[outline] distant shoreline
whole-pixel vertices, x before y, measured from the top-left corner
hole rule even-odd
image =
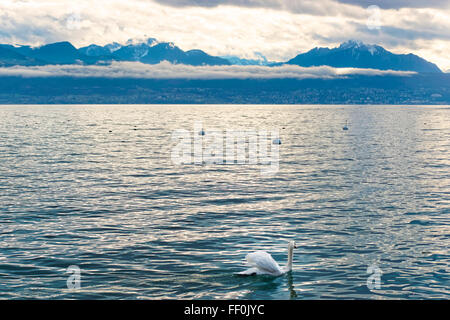
[[[132,104],[110,103],[38,103],[34,104],[30,103],[0,103],[0,107],[25,106],[87,106],[214,106],[220,107],[223,106],[262,106],[290,106],[294,107],[299,106],[333,106],[337,107],[354,106],[382,107],[386,107],[390,106],[395,107],[423,107],[446,106],[450,107],[450,103],[448,104],[311,104],[263,104],[254,104],[250,103],[246,104],[239,103],[229,104],[207,103],[161,103],[157,104],[153,103],[136,103]]]
[[[336,79],[227,79],[219,80],[163,79],[97,78],[76,78],[68,77],[30,78],[14,76],[0,77],[0,104],[163,104],[265,104],[294,105],[450,105],[450,74],[418,74],[406,77],[390,76],[370,76],[354,75]]]

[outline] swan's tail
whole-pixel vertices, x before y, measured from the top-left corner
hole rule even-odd
[[[258,273],[258,269],[256,268],[250,268],[246,270],[238,273],[236,273],[236,275],[241,276],[249,276],[256,275]]]

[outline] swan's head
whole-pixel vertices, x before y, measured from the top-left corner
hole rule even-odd
[[[292,241],[289,242],[288,248],[291,250],[294,250],[292,249],[297,248],[296,242],[292,240]]]

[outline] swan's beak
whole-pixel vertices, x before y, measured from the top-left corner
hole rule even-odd
[[[294,245],[294,248],[298,248],[297,245]]]

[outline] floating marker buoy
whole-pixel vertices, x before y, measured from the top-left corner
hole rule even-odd
[[[278,138],[273,140],[273,144],[276,144],[281,145],[282,144],[281,139]]]
[[[342,129],[345,131],[347,131],[349,129],[348,126],[348,121],[346,121],[346,123]]]
[[[204,136],[206,133],[203,129],[199,131],[199,135]]]

